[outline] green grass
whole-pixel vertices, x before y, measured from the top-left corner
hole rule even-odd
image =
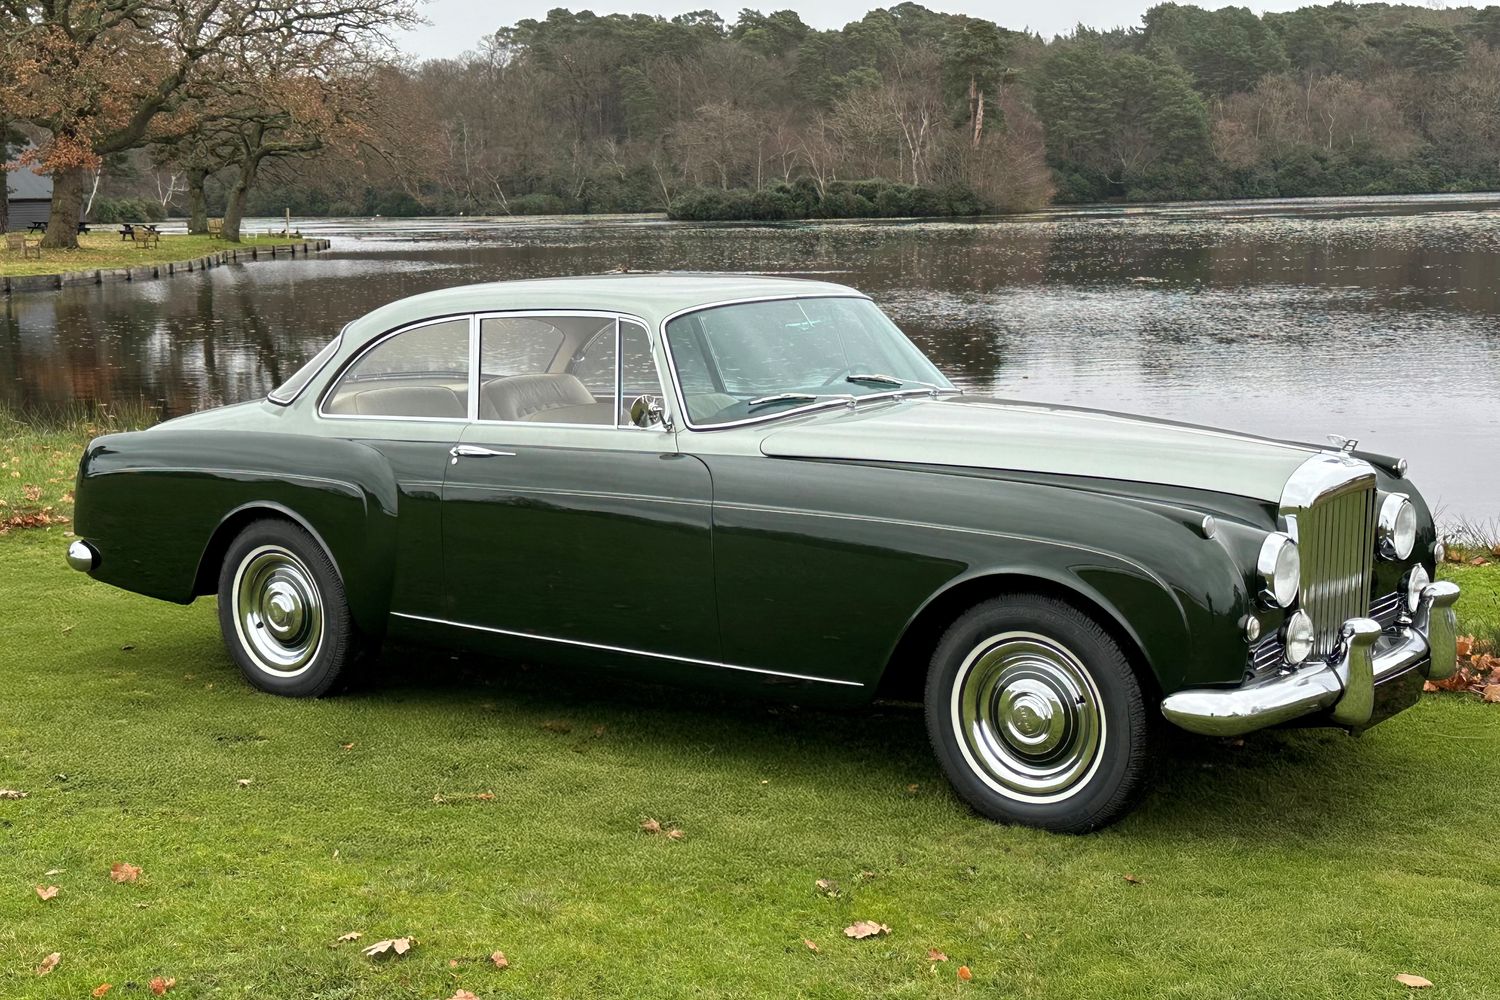
[[[0,536],[18,528],[65,524],[71,519],[76,468],[83,449],[92,436],[151,425],[158,417],[145,405],[109,409],[69,410],[48,414],[34,414],[24,421],[0,409]]]
[[[482,997],[1329,997],[1404,997],[1394,974],[1416,972],[1436,982],[1435,996],[1498,996],[1490,936],[1500,895],[1500,797],[1492,793],[1500,710],[1466,695],[1436,695],[1356,740],[1332,732],[1262,733],[1243,742],[1178,740],[1157,791],[1120,826],[1072,839],[979,821],[952,797],[927,749],[919,715],[900,708],[842,715],[628,685],[614,678],[393,649],[358,692],[324,701],[286,701],[251,691],[223,652],[210,599],[183,609],[96,584],[62,566],[63,527],[14,531],[0,542],[0,787],[29,791],[28,799],[0,802],[0,997],[82,997],[105,981],[119,997],[144,996],[151,976],[175,977],[175,997],[446,998],[462,987]],[[1454,569],[1468,591],[1460,610],[1495,614],[1500,570]],[[407,933],[421,942],[408,957],[375,963],[358,946]],[[860,918],[889,924],[889,938],[851,942],[840,929]],[[648,816],[686,831],[677,843],[639,831]],[[115,861],[143,867],[139,884],[110,882]],[[44,979],[32,970],[54,950],[62,964]],[[499,948],[513,965],[502,973],[481,959]],[[843,895],[820,895],[817,878],[836,879]],[[42,903],[32,887],[52,884],[63,892]],[[953,961],[929,964],[927,949],[941,948]],[[362,943],[335,945],[337,936],[357,929]]]
[[[108,269],[187,261],[213,253],[252,246],[265,247],[301,242],[303,238],[244,234],[244,243],[236,244],[202,235],[164,235],[158,244],[148,248],[120,239],[117,226],[101,223],[99,232],[79,236],[79,249],[69,250],[43,249],[41,258],[23,256],[22,251],[11,251],[0,247],[0,275],[9,277],[60,273],[70,271]]]

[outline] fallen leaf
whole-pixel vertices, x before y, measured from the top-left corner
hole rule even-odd
[[[804,938],[803,941],[804,945],[811,951],[815,953],[820,953],[820,948],[813,940]]]
[[[959,980],[967,982],[972,980],[973,976],[969,967],[965,965],[958,967],[957,976]]]
[[[40,900],[45,901],[55,898],[60,893],[60,887],[52,885],[47,887],[39,886],[35,886],[35,891]]]
[[[132,644],[126,644],[121,647],[121,651],[133,651],[136,647]]]
[[[48,877],[53,877],[64,873],[65,869],[51,869],[43,874]]]
[[[1488,560],[1481,556],[1476,556],[1468,561],[1471,566],[1483,566],[1488,564],[1489,560]]]
[[[474,797],[481,801],[491,801],[496,798],[495,793],[487,791],[479,793]]]
[[[555,733],[564,734],[571,732],[572,728],[571,724],[560,720],[549,720],[542,723],[540,728],[546,731]]]
[[[915,794],[920,790],[920,785],[916,783],[911,783],[906,786],[906,790],[908,794]]]
[[[456,959],[449,959],[448,964],[449,968],[454,969],[458,968],[460,962]]]
[[[449,1000],[478,1000],[477,996],[471,992],[463,989],[458,989],[455,993]]]
[[[341,744],[341,748],[346,751],[350,751],[354,748],[356,744],[352,742],[344,744]]]
[[[142,873],[142,868],[126,863],[118,862],[111,866],[110,876],[111,880],[117,883],[133,883],[137,881]]]
[[[876,873],[872,871],[865,870],[860,872],[860,878],[863,880],[873,880],[878,877]]]
[[[936,962],[947,962],[949,959],[947,955],[941,951],[935,948],[930,948],[927,957],[929,961]]]
[[[1433,983],[1423,977],[1416,975],[1403,973],[1395,976],[1396,981],[1410,988],[1415,989],[1429,988],[1433,986]]]
[[[236,784],[241,788],[248,788],[252,783],[254,779],[245,778],[237,779]]]
[[[149,984],[149,988],[152,994],[156,996],[161,996],[176,986],[175,978],[165,978],[157,976],[153,978]]]
[[[28,797],[29,793],[23,791],[8,789],[0,789],[0,800],[20,800]]]
[[[1467,658],[1472,652],[1474,644],[1474,637],[1471,635],[1459,636],[1456,641],[1456,653],[1459,658]]]
[[[50,973],[59,964],[61,957],[60,952],[54,952],[45,957],[35,971],[37,976],[44,976]]]
[[[593,726],[592,733],[595,738],[601,738],[606,732],[606,726],[602,724]]]
[[[833,898],[837,897],[842,894],[841,887],[833,880],[824,878],[820,878],[815,881],[815,885],[819,892],[826,896]]]
[[[686,834],[680,829],[671,829],[664,834],[668,839],[675,840],[682,840]]]
[[[1482,701],[1489,703],[1500,703],[1500,684],[1488,684],[1483,688],[1482,695]]]
[[[503,952],[499,951],[495,951],[489,956],[490,960],[496,968],[501,969],[508,968],[509,962]]]
[[[887,925],[871,921],[858,921],[844,929],[844,934],[853,939],[860,940],[889,934],[891,930]]]
[[[339,936],[336,940],[339,942],[351,942],[359,939],[363,936],[361,931],[351,931]]]
[[[91,996],[97,998],[105,996],[112,988],[112,984],[106,982],[101,984],[91,991]]]
[[[659,822],[653,818],[649,818],[640,823],[640,829],[649,834],[658,834],[662,832],[662,828]]]
[[[395,939],[388,939],[377,942],[363,950],[363,954],[371,958],[386,954],[403,955],[409,951],[414,943],[410,937],[402,937]]]
[[[1430,680],[1426,680],[1423,684],[1423,689],[1424,693],[1433,693],[1442,690]]]
[[[1126,882],[1133,885],[1143,884],[1144,880],[1132,874],[1126,874],[1122,876]]]

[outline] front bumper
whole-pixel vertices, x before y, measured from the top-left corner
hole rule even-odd
[[[1161,707],[1168,720],[1189,731],[1212,736],[1238,735],[1323,711],[1331,724],[1357,729],[1373,723],[1376,687],[1420,668],[1427,679],[1437,680],[1451,675],[1456,668],[1456,618],[1454,606],[1460,592],[1455,584],[1444,581],[1430,584],[1424,591],[1411,625],[1386,633],[1373,618],[1352,618],[1342,628],[1343,641],[1332,657],[1231,689],[1189,689],[1168,696]]]

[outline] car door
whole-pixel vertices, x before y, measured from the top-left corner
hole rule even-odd
[[[342,370],[319,401],[317,413],[321,432],[362,443],[381,453],[393,473],[398,491],[391,607],[398,614],[435,615],[442,611],[441,490],[450,454],[468,421],[472,326],[471,316],[437,318],[398,329],[372,342]]]
[[[628,411],[635,394],[661,394],[647,328],[605,313],[499,314],[480,318],[474,385],[478,418],[466,426],[447,470],[442,498],[448,619],[470,628],[567,647],[602,647],[655,660],[718,660],[718,638],[711,551],[711,482],[703,462],[678,452],[673,432],[633,426]]]

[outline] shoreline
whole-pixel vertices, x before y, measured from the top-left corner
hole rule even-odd
[[[260,247],[250,245],[212,253],[185,260],[153,263],[124,267],[75,270],[31,275],[0,276],[0,296],[37,291],[48,291],[75,285],[98,285],[107,283],[147,281],[205,270],[231,263],[242,263],[265,259],[306,257],[330,248],[332,242],[326,238],[308,238],[298,242]]]

